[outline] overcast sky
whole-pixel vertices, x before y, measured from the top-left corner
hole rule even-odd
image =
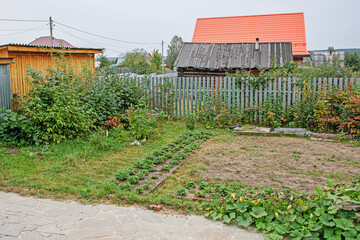
[[[147,44],[129,44],[103,39],[80,32],[55,23],[54,32],[54,37],[64,39],[77,47],[105,48],[107,56],[116,56],[120,53],[129,51],[135,48],[144,48],[150,51],[157,49],[161,50],[161,40],[168,44],[174,35],[180,35],[184,41],[191,41],[197,17],[198,18],[283,13],[304,12],[307,42],[308,50],[326,49],[330,46],[337,48],[360,48],[360,33],[359,29],[360,17],[360,0],[242,0],[180,0],[176,1],[168,0],[116,0],[61,0],[57,1],[41,0],[15,0],[9,1],[1,0],[0,19],[26,19],[47,20],[51,15],[54,21],[88,32],[103,36],[120,40]],[[45,22],[16,22],[0,21],[0,45],[11,43],[28,43],[38,37],[49,35],[49,25]]]

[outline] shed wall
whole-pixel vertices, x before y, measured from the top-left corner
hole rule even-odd
[[[47,72],[47,69],[55,67],[56,63],[52,56],[48,53],[17,52],[9,52],[7,57],[13,57],[15,62],[15,63],[10,65],[11,86],[12,94],[19,93],[20,95],[25,94],[29,91],[29,87],[25,80],[26,76],[26,67],[27,65],[36,70],[41,71],[43,76],[46,76]],[[94,54],[72,54],[66,56],[68,62],[74,69],[75,73],[79,73],[82,68],[83,62],[88,62],[91,67],[95,68],[94,61]]]

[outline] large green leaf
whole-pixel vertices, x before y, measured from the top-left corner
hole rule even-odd
[[[246,213],[242,216],[238,216],[236,220],[237,220],[238,225],[244,227],[248,227],[253,221],[253,220],[249,213]]]
[[[250,211],[251,216],[255,217],[256,218],[260,218],[268,215],[267,214],[267,213],[263,207],[253,207],[251,213]]]
[[[223,214],[219,212],[214,211],[211,215],[212,218],[214,218],[212,219],[216,221],[217,220],[223,217]]]
[[[335,223],[333,221],[334,216],[330,214],[324,213],[319,217],[320,222],[325,225],[331,227],[335,225]]]
[[[274,232],[270,234],[266,234],[264,237],[265,240],[279,240],[283,239],[283,236]]]
[[[327,239],[328,239],[335,236],[334,231],[334,229],[329,227],[325,227],[324,230],[324,238]]]
[[[294,230],[290,232],[290,236],[294,237],[293,238],[293,240],[295,239],[298,240],[302,239],[303,235],[303,232],[298,230]]]
[[[241,203],[235,203],[234,206],[238,212],[243,213],[247,211],[249,204],[244,202],[239,202]]]
[[[285,221],[294,222],[295,221],[297,216],[292,214],[293,215],[289,215],[285,217]]]
[[[357,235],[357,231],[353,228],[351,228],[347,231],[345,231],[341,234],[347,239],[355,239]]]
[[[336,227],[341,228],[341,229],[347,231],[345,230],[349,230],[349,229],[354,227],[353,221],[345,218],[341,218],[337,219],[334,219],[334,221],[336,225]]]
[[[335,205],[332,206],[331,205],[328,209],[328,213],[332,214],[336,214],[337,212],[337,211],[341,208]]]

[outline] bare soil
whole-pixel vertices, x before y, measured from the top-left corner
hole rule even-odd
[[[316,185],[321,187],[326,184],[327,179],[331,179],[336,183],[349,183],[360,179],[360,148],[352,147],[343,143],[335,142],[324,142],[314,141],[304,138],[300,138],[280,136],[278,137],[241,135],[237,136],[219,136],[207,141],[195,155],[190,159],[190,164],[197,165],[196,172],[201,178],[212,180],[232,180],[239,181],[245,184],[262,187],[285,188],[290,188],[302,192],[313,192]]]

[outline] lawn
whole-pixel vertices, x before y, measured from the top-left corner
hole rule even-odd
[[[164,146],[176,138],[182,133],[186,131],[183,123],[179,122],[167,122],[163,127],[163,133],[154,140],[150,140],[140,146],[130,146],[130,138],[116,142],[106,143],[103,138],[97,135],[93,136],[86,140],[80,139],[68,140],[59,144],[55,144],[44,147],[39,147],[17,148],[13,149],[6,147],[0,147],[0,189],[7,191],[14,191],[29,195],[36,195],[40,197],[47,197],[59,199],[87,199],[95,201],[104,201],[108,198],[104,194],[104,185],[106,186],[109,180],[114,178],[114,175],[117,170],[124,168],[156,150]],[[9,154],[9,152],[15,152],[15,154]]]

